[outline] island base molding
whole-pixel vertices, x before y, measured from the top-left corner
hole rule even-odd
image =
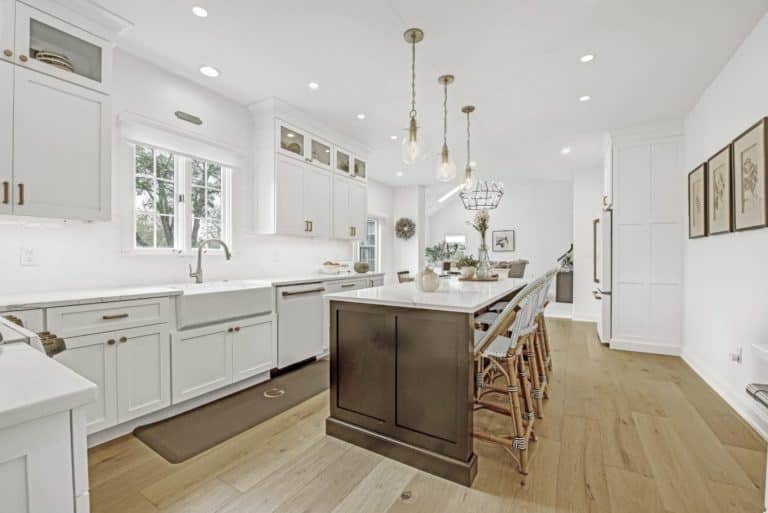
[[[477,456],[473,453],[468,462],[457,460],[408,444],[342,421],[329,417],[326,421],[326,434],[421,470],[468,487],[471,485],[477,473]]]

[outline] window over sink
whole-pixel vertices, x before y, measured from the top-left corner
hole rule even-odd
[[[134,249],[143,252],[182,252],[196,249],[201,241],[212,238],[224,240],[227,244],[231,244],[229,183],[232,170],[222,165],[197,158],[175,154],[169,151],[147,145],[135,144],[133,153],[134,237]],[[220,249],[214,244],[207,246],[212,249]]]

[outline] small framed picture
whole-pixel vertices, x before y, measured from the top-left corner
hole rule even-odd
[[[733,175],[734,227],[736,231],[765,227],[768,223],[768,211],[766,200],[768,193],[768,181],[766,177],[766,137],[768,133],[766,126],[766,119],[762,119],[733,141],[733,154],[734,168]]]
[[[706,164],[702,164],[697,168],[690,172],[688,176],[689,228],[689,239],[698,238],[707,236],[706,223],[707,219],[706,210]]]
[[[707,201],[708,233],[712,235],[732,232],[733,226],[732,189],[732,152],[730,144],[709,159],[706,166],[707,172]]]
[[[492,231],[492,251],[497,252],[511,252],[515,251],[515,231],[513,230]]]

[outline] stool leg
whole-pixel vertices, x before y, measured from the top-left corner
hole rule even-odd
[[[543,418],[543,401],[542,403],[543,394],[542,385],[539,378],[540,374],[540,367],[535,346],[536,337],[534,333],[533,336],[528,336],[523,350],[526,354],[528,371],[532,385],[532,391],[531,393],[537,418]]]
[[[544,359],[544,363],[548,370],[552,371],[553,368],[552,363],[550,346],[547,328],[545,319],[543,314],[541,314],[541,318],[540,327],[542,343],[542,351]]]
[[[506,359],[508,394],[508,398],[512,414],[512,438],[513,448],[519,451],[519,458],[520,472],[526,476],[528,473],[528,439],[523,421],[523,415],[520,395],[521,383],[518,377],[519,365],[517,356],[511,356]]]
[[[530,339],[530,335],[526,335],[520,342],[517,350],[518,366],[517,372],[518,372],[522,396],[525,409],[523,416],[527,424],[532,424],[535,417],[535,408],[532,397],[529,377],[529,373],[522,356],[520,353],[527,344]]]

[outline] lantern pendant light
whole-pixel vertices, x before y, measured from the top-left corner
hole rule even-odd
[[[444,111],[443,122],[443,143],[441,152],[436,171],[436,179],[441,182],[448,182],[453,180],[456,175],[456,166],[450,154],[447,144],[447,91],[448,87],[454,80],[454,75],[443,75],[438,78],[438,82],[444,87],[444,98],[443,107]]]
[[[417,116],[416,105],[415,74],[416,44],[422,41],[424,37],[423,31],[418,28],[412,28],[405,31],[404,36],[405,41],[411,45],[412,62],[411,69],[411,109],[409,115],[409,125],[405,136],[402,141],[401,147],[403,163],[412,164],[418,161],[422,160],[426,157],[425,142],[423,135],[419,133],[416,117]]]
[[[475,106],[469,105],[462,107],[461,111],[466,114],[467,122],[467,153],[463,187],[466,190],[473,188],[476,182],[476,180],[473,175],[473,171],[471,163],[471,148],[470,143],[471,139],[470,124],[470,114],[475,111]]]

